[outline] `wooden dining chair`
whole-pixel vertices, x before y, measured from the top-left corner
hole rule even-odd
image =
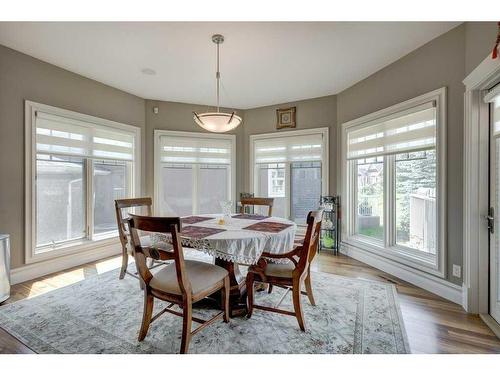
[[[122,262],[119,279],[123,279],[126,274],[136,278],[139,278],[137,273],[132,273],[127,271],[128,265],[128,259],[129,255],[134,256],[133,252],[133,248],[130,241],[130,233],[128,227],[128,223],[129,213],[124,217],[123,209],[138,208],[145,211],[145,215],[150,216],[152,215],[152,199],[149,197],[143,197],[141,198],[133,198],[119,199],[115,200],[115,208],[119,237],[122,249]],[[149,267],[153,268],[164,263],[162,262],[158,262],[150,261]]]
[[[240,211],[241,215],[245,213],[245,207],[248,206],[266,206],[268,207],[268,211],[267,216],[272,216],[272,211],[274,200],[274,198],[248,197],[250,198],[241,198],[240,201],[241,206]]]
[[[303,228],[305,227],[298,227],[296,232],[295,234],[294,243],[294,247],[301,246],[303,245],[307,227],[306,226],[304,230]],[[309,263],[309,267],[310,269],[310,265],[314,259],[315,255],[318,253],[318,249],[319,241],[318,242],[315,246],[315,250],[311,254],[311,258]],[[268,294],[272,293],[273,287],[270,283],[268,286]],[[315,305],[314,300],[311,293],[309,297],[312,305]]]
[[[250,319],[254,308],[293,316],[297,318],[298,323],[301,330],[305,332],[305,325],[303,313],[301,305],[301,295],[306,294],[309,298],[311,304],[315,305],[311,282],[310,263],[315,254],[319,239],[322,219],[322,210],[309,212],[307,219],[307,229],[303,244],[295,247],[290,252],[283,254],[273,254],[266,252],[263,253],[257,264],[249,267],[246,279],[247,293],[247,307],[248,311],[247,315]],[[273,285],[289,289],[292,291],[294,311],[283,310],[276,307],[272,307],[254,304],[254,282],[264,282]],[[268,263],[265,258],[284,260],[288,259],[287,263]],[[303,283],[306,289],[305,293],[302,292],[301,287]]]
[[[191,336],[222,317],[224,322],[229,322],[229,300],[230,288],[228,271],[219,266],[203,262],[191,260],[184,260],[179,234],[181,227],[180,217],[154,217],[140,216],[131,214],[129,221],[132,242],[135,253],[135,259],[140,277],[144,284],[144,304],[143,317],[138,339],[143,342],[151,323],[164,313],[168,312],[183,318],[183,326],[180,353],[187,353]],[[224,310],[208,320],[203,320],[192,315],[192,304],[214,293],[221,290],[221,304]],[[160,233],[171,236],[172,242],[171,250],[162,249],[149,246],[142,246],[139,238],[138,231],[142,231]],[[173,262],[152,273],[147,266],[147,258],[158,260],[173,260]],[[152,317],[154,298],[169,302],[171,304]],[[191,332],[192,321],[202,324]],[[175,304],[182,308],[182,313],[171,309]]]

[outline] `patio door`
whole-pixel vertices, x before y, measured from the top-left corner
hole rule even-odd
[[[497,86],[486,95],[485,101],[489,103],[490,111],[490,207],[487,219],[490,233],[489,276],[489,310],[490,314],[496,321],[500,323],[500,229],[499,225],[500,203],[500,86]]]

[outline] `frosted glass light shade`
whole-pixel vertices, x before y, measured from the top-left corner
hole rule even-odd
[[[215,132],[220,133],[229,131],[239,126],[242,120],[240,117],[233,113],[214,112],[212,113],[208,113],[194,114],[194,119],[197,124],[201,127],[211,132]]]

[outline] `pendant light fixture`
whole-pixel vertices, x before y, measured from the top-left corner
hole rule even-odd
[[[197,113],[193,112],[195,122],[201,127],[209,131],[218,133],[230,131],[240,125],[242,119],[233,112],[231,113],[220,112],[219,101],[220,80],[219,61],[219,47],[224,41],[223,35],[217,34],[212,36],[212,41],[217,45],[217,60],[216,83],[216,112]]]

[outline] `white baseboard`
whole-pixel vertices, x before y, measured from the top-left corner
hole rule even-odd
[[[463,296],[462,287],[424,272],[366,251],[347,244],[343,243],[340,250],[341,253],[381,270],[446,299],[462,306],[463,302]]]
[[[495,321],[489,314],[479,314],[484,323],[489,327],[498,338],[500,338],[500,324]]]
[[[29,264],[24,266],[12,269],[10,275],[12,285],[20,283],[53,273],[57,272],[111,256],[121,254],[121,249],[119,245],[111,245],[109,246],[95,248],[78,253],[64,256],[61,257]]]

